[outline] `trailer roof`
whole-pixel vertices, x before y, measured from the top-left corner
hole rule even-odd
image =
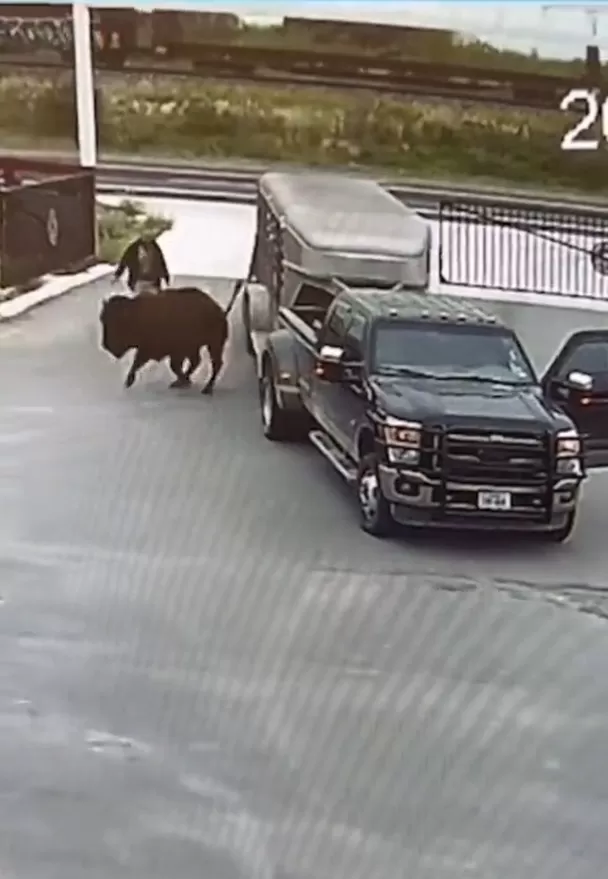
[[[306,245],[320,250],[365,255],[385,256],[389,259],[407,259],[423,255],[429,246],[430,228],[422,218],[374,181],[330,173],[288,172],[266,172],[259,181],[260,190],[290,227]]]

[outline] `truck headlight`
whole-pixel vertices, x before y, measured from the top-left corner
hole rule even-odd
[[[581,453],[581,442],[579,434],[576,430],[566,430],[558,433],[557,440],[557,447],[556,452],[558,458],[580,457]]]
[[[420,453],[418,449],[390,446],[387,449],[387,457],[390,463],[393,464],[409,465],[414,466],[420,463]]]
[[[419,449],[421,445],[421,424],[417,422],[402,421],[397,419],[388,418],[383,425],[384,438],[386,445],[399,448],[412,449]]]

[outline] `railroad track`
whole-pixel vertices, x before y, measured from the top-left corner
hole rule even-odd
[[[255,202],[257,181],[269,166],[251,166],[246,169],[225,167],[191,166],[179,163],[141,162],[135,160],[103,162],[97,168],[97,190],[101,193],[123,195],[127,197],[153,197],[251,204]],[[539,211],[547,215],[567,216],[575,213],[579,216],[608,217],[608,204],[606,200],[571,196],[546,195],[536,192],[512,190],[482,189],[464,185],[434,184],[424,181],[407,181],[377,178],[380,183],[399,199],[427,217],[435,217],[438,213],[441,201],[447,199],[457,199],[471,208],[493,210],[521,208]]]
[[[466,105],[479,104],[529,109],[545,112],[558,112],[559,98],[552,94],[541,94],[523,98],[512,91],[511,87],[501,83],[491,86],[486,82],[437,82],[436,78],[427,80],[419,76],[411,82],[371,73],[353,76],[289,72],[262,68],[249,71],[197,66],[185,67],[167,67],[156,65],[130,63],[119,69],[101,66],[96,71],[100,81],[105,82],[132,77],[157,77],[167,79],[181,79],[186,78],[219,82],[247,83],[333,89],[351,91],[373,91],[374,93],[461,103]],[[53,61],[20,59],[14,61],[0,56],[0,78],[39,71],[60,73],[70,70],[66,65]]]
[[[97,192],[135,197],[177,198],[187,200],[254,204],[258,178],[268,170],[310,173],[316,169],[285,163],[259,164],[246,160],[232,164],[201,160],[154,158],[140,159],[136,156],[116,157],[100,160],[95,168]],[[575,193],[547,192],[542,189],[519,189],[509,186],[498,187],[480,184],[439,182],[413,178],[398,179],[375,175],[371,171],[328,168],[322,170],[374,179],[406,204],[423,213],[436,211],[442,200],[454,199],[479,207],[535,210],[544,213],[597,217],[608,217],[608,201],[606,197]],[[42,179],[66,171],[73,172],[79,169],[77,155],[59,150],[46,152],[23,149],[4,149],[0,148],[0,169],[11,169],[24,179]]]

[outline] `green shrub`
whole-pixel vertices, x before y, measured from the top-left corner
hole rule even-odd
[[[592,191],[602,188],[604,153],[561,153],[560,141],[571,120],[559,113],[546,113],[505,108],[434,103],[363,92],[344,92],[307,88],[208,83],[158,76],[143,78],[126,77],[109,81],[103,87],[103,106],[100,133],[102,151],[228,158],[242,157],[265,161],[287,161],[322,166],[373,166],[394,174],[490,176],[517,183],[567,187]],[[72,137],[74,104],[71,88],[48,80],[14,76],[0,81],[0,130],[38,140],[57,136]]]

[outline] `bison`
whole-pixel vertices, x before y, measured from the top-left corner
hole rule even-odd
[[[102,347],[119,361],[130,349],[135,349],[135,355],[125,381],[125,387],[131,388],[139,370],[150,361],[161,361],[168,357],[170,367],[176,378],[170,386],[180,388],[189,386],[193,374],[201,363],[201,349],[206,347],[211,358],[212,373],[201,393],[211,394],[223,363],[223,354],[228,335],[228,313],[207,293],[195,287],[177,288],[165,288],[155,295],[143,294],[134,296],[114,295],[103,301],[100,317],[102,328]],[[189,367],[184,369],[186,359]]]

